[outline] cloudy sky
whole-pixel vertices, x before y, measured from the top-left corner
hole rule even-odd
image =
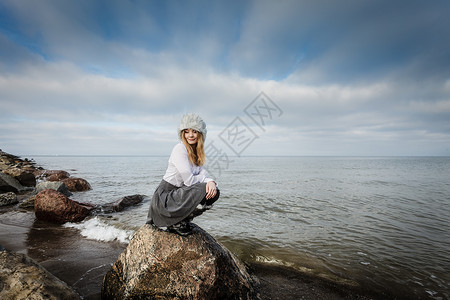
[[[176,129],[183,113],[197,112],[208,124],[207,145],[221,153],[250,155],[450,155],[450,12],[450,2],[446,0],[420,1],[349,0],[279,1],[68,1],[44,1],[0,0],[0,149],[19,155],[168,155],[177,139]]]

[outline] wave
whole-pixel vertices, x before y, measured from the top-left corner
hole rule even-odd
[[[117,241],[121,243],[129,243],[135,231],[122,229],[106,223],[97,216],[96,217],[86,220],[80,223],[65,223],[63,226],[65,227],[78,229],[81,235],[89,239],[105,242]]]

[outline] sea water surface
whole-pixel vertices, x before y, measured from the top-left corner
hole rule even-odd
[[[401,297],[420,299],[450,299],[450,157],[234,157],[228,168],[221,172],[217,179],[222,196],[212,210],[195,219],[195,223],[205,229],[242,259],[286,265],[323,277],[350,282],[356,282],[375,291]],[[78,201],[101,205],[112,202],[124,196],[138,194],[149,196],[143,204],[115,214],[99,214],[77,224],[65,225],[79,229],[84,238],[108,241],[117,240],[127,243],[137,229],[145,223],[151,196],[161,180],[167,166],[168,157],[34,157],[37,164],[47,169],[63,169],[90,182],[93,190],[74,194],[71,198]]]

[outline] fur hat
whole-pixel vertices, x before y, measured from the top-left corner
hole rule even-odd
[[[193,129],[203,134],[203,140],[207,139],[206,138],[207,131],[205,122],[203,121],[201,117],[195,114],[191,113],[183,115],[178,128],[178,134],[181,141],[182,137],[182,133],[184,129]]]

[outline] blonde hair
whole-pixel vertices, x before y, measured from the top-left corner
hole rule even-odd
[[[202,133],[197,131],[197,144],[195,145],[191,145],[188,143],[184,134],[184,129],[181,133],[181,137],[182,141],[186,148],[188,153],[188,157],[189,161],[195,165],[200,166],[201,166],[205,163],[206,159],[205,153],[204,150],[204,138]]]

